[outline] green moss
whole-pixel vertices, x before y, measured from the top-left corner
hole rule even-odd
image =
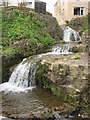
[[[43,64],[45,65],[41,65],[38,67],[38,71],[36,76],[37,80],[37,82],[36,80],[37,84],[39,84],[43,86],[45,88],[47,88],[49,84],[48,81],[48,75],[47,77],[48,71],[48,65],[47,65]]]
[[[50,84],[48,87],[54,95],[58,96],[59,98],[60,96],[60,91],[58,91],[58,89],[54,86],[56,85]]]
[[[73,25],[71,21],[66,21],[66,22],[68,26]]]
[[[49,66],[50,64],[46,62],[44,64],[40,64],[43,62],[41,60],[38,64],[37,62],[38,66],[36,76],[36,85],[39,86],[44,87],[42,88],[48,89],[56,96],[65,101],[69,101],[74,102],[75,101],[76,102],[73,96],[70,96],[66,90],[65,90],[61,87],[57,88],[59,87],[51,81],[50,80],[48,77],[48,73],[51,72],[49,70]]]
[[[80,56],[75,56],[75,60],[76,60],[80,59]]]
[[[54,84],[54,83],[51,82],[48,77],[49,67],[49,63],[46,63],[42,65],[40,64],[38,64],[39,66],[37,70],[36,77],[36,84],[42,86],[42,87],[50,90],[54,95],[59,97],[63,99],[65,99],[65,98],[64,94],[60,93],[60,92]]]

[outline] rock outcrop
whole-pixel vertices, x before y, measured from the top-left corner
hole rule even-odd
[[[79,109],[83,104],[85,109],[85,103],[86,105],[87,101],[86,97],[83,98],[83,93],[85,97],[86,96],[86,92],[85,91],[87,87],[88,81],[88,57],[87,53],[81,53],[77,54],[79,53],[71,55],[53,56],[54,57],[50,56],[44,58],[39,61],[38,60],[37,66],[36,81],[37,85],[40,85],[44,87],[45,88],[47,88],[55,95],[66,101],[73,103],[78,109]]]

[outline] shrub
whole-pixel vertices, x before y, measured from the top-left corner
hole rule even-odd
[[[34,13],[30,11],[29,13],[28,11],[26,16],[26,12],[17,10],[9,10],[5,11],[2,11],[2,41],[1,46],[4,48],[5,46],[5,51],[7,48],[8,52],[4,52],[4,50],[3,48],[3,53],[9,54],[9,51],[11,54],[11,50],[8,50],[8,47],[13,46],[13,43],[17,41],[23,40],[24,38],[24,40],[28,39],[30,47],[31,46],[37,47],[38,43],[40,43],[44,46],[48,46],[53,44],[56,42],[54,42],[55,40],[51,37],[49,33],[44,31],[43,28],[43,27],[47,27],[47,22],[43,21],[41,21],[37,19],[34,17]]]

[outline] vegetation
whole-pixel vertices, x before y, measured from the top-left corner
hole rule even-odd
[[[66,21],[67,25],[79,32],[79,33],[81,36],[84,31],[87,35],[90,31],[90,29],[88,23],[90,21],[88,21],[90,17],[90,14],[87,14],[89,15],[79,18],[77,18],[73,20],[73,19],[69,22],[70,21]]]
[[[10,76],[10,67],[21,62],[23,58],[38,54],[48,52],[52,46],[53,45],[61,40],[62,40],[62,35],[63,33],[61,28],[58,24],[55,18],[50,15],[47,15],[36,13],[31,9],[23,7],[9,6],[10,7],[6,7],[2,8],[2,19],[0,19],[0,25],[2,29],[2,41],[0,41],[0,52],[2,56],[3,61],[2,62],[2,73],[3,71],[2,81],[4,82],[8,81],[8,79]]]
[[[50,64],[46,62],[47,63],[42,64],[38,63],[38,65],[36,75],[36,83],[37,85],[49,90],[56,96],[66,101],[67,101],[68,97],[67,99],[67,95],[58,90],[58,89],[54,83],[50,81],[50,79],[48,77],[49,70],[49,66]]]
[[[34,13],[30,11],[28,12],[21,11],[17,10],[3,10],[2,13],[2,41],[0,45],[0,49],[2,49],[2,54],[5,55],[13,55],[18,53],[21,54],[25,54],[25,52],[29,52],[25,55],[27,56],[31,54],[36,54],[36,47],[38,50],[38,46],[43,49],[44,47],[47,48],[55,43],[55,40],[51,37],[49,33],[44,31],[42,28],[48,26],[47,22],[38,20],[39,19],[35,19],[34,14]]]
[[[80,59],[80,56],[75,56],[75,60],[76,60]]]

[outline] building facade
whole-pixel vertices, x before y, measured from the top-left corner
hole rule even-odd
[[[90,0],[58,0],[54,6],[54,13],[57,20],[59,24],[65,24],[65,21],[70,21],[71,19],[84,16],[88,14],[88,3]]]
[[[38,0],[28,0],[28,3],[26,7],[29,8],[36,10],[34,11],[36,12],[45,14],[46,12],[46,3]]]
[[[20,0],[22,1],[16,0],[11,1],[13,0],[3,0],[6,4],[8,1],[8,6],[18,6],[18,3],[23,2],[26,2],[26,8],[29,8],[34,9],[35,12],[41,13],[45,14],[46,12],[46,3],[38,0]],[[18,1],[19,1],[20,2],[18,2]]]

